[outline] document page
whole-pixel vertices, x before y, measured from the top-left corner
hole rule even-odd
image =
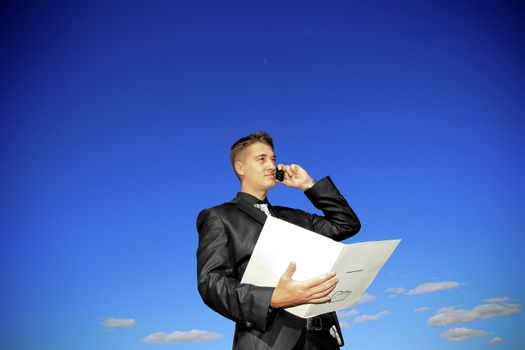
[[[275,217],[268,217],[262,230],[241,282],[262,286],[275,287],[291,261],[295,261],[297,266],[293,279],[299,281],[310,279],[331,271],[335,271],[339,280],[338,285],[332,293],[330,302],[322,304],[306,304],[285,309],[300,317],[306,318],[329,312],[346,308],[357,303],[397,245],[399,240],[368,242],[346,245]]]
[[[336,263],[332,270],[336,272],[337,277],[339,281],[335,289],[331,293],[331,298],[330,302],[322,304],[309,304],[309,307],[301,317],[313,317],[328,312],[345,309],[358,303],[363,295],[377,275],[379,271],[398,245],[401,240],[387,240],[383,241],[375,241],[350,244],[345,246]]]

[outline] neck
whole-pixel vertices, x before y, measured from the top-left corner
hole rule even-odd
[[[248,188],[243,185],[241,185],[241,192],[244,192],[250,194],[254,196],[260,200],[264,200],[266,198],[267,192],[266,190],[257,190],[250,188]]]

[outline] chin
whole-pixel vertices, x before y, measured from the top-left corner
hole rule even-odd
[[[272,179],[273,180],[268,181],[268,186],[267,184],[268,189],[270,189],[274,187],[275,187],[276,183],[276,180]]]

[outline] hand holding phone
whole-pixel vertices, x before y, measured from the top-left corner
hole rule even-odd
[[[307,171],[297,164],[293,164],[287,165],[283,164],[279,164],[275,172],[275,178],[279,183],[289,187],[296,188],[304,190],[308,188],[314,181],[307,172]]]

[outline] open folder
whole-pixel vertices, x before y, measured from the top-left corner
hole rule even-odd
[[[305,304],[285,309],[293,314],[303,318],[313,317],[325,313],[347,308],[358,303],[362,296],[397,246],[401,240],[374,241],[350,244],[344,244],[280,219],[269,216],[266,221],[244,274],[240,283],[247,283],[259,286],[275,287],[291,261],[295,261],[297,268],[293,276],[294,280],[300,281],[313,278],[331,271],[335,271],[339,281],[336,287],[330,294],[331,301],[321,304]]]

